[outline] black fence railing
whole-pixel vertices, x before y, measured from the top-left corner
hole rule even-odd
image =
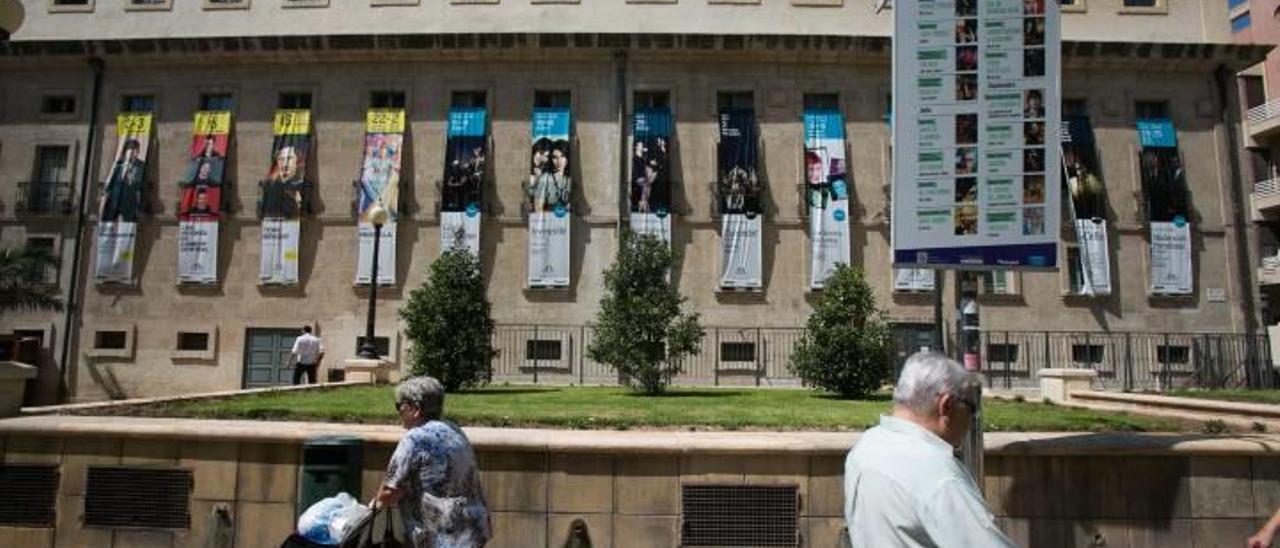
[[[982,334],[982,359],[984,379],[992,388],[1029,388],[1039,386],[1038,371],[1048,368],[1086,368],[1098,371],[1098,385],[1109,390],[1167,390],[1188,387],[1217,388],[1248,388],[1250,371],[1259,378],[1255,386],[1277,386],[1280,377],[1272,364],[1267,337],[1224,333],[1167,333],[987,331]],[[618,372],[589,358],[587,351],[595,332],[590,325],[498,325],[493,342],[499,354],[493,359],[494,380],[546,384],[619,384]],[[696,353],[682,360],[682,372],[671,380],[678,385],[799,386],[803,383],[788,371],[789,358],[803,331],[799,328],[758,328],[708,327]],[[894,377],[906,357],[929,344],[914,332],[904,331],[894,337],[895,364],[889,370]]]
[[[1236,333],[1182,333],[985,331],[982,335],[984,373],[989,386],[1003,388],[1038,386],[1038,371],[1047,368],[1085,368],[1097,371],[1099,385],[1110,390],[1148,390],[1163,391],[1184,388],[1230,388],[1273,387],[1280,381],[1272,361],[1267,337],[1263,335],[1252,336]]]
[[[18,195],[15,205],[15,210],[18,214],[27,215],[54,216],[68,216],[74,214],[74,204],[72,198],[72,184],[68,182],[27,181],[18,183]]]

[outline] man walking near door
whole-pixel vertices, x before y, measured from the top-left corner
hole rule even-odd
[[[304,373],[307,378],[307,384],[315,384],[318,366],[324,356],[324,347],[321,339],[312,334],[312,328],[304,325],[302,335],[296,338],[292,348],[291,357],[294,364],[294,369],[292,381],[294,385],[301,384]]]

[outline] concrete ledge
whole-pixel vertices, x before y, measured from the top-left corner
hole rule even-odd
[[[782,454],[814,456],[837,456],[845,454],[859,436],[859,432],[713,432],[562,430],[472,427],[464,429],[477,450],[491,451],[614,454]],[[398,426],[325,423],[47,415],[0,420],[0,436],[65,437],[225,441],[293,444],[320,435],[345,435],[359,437],[372,444],[396,444],[404,431]],[[1266,435],[1224,437],[1189,434],[1011,433],[988,433],[984,435],[987,455],[1273,455],[1280,454],[1280,436]]]
[[[1067,368],[1042,369],[1039,373],[1042,396],[1055,403],[1070,403],[1073,393],[1090,389],[1093,381],[1097,376],[1097,372],[1089,369]]]
[[[32,415],[51,414],[128,406],[191,400],[213,399],[263,393],[284,392],[323,389],[351,385],[358,385],[369,384],[365,382],[338,382],[291,386],[282,386],[254,389],[247,389],[167,396],[148,398],[139,398],[34,407],[25,407],[21,410],[24,415]]]
[[[1208,412],[1232,414],[1271,418],[1280,418],[1280,406],[1274,405],[1237,402],[1156,395],[1108,392],[1087,390],[1073,392],[1071,396],[1083,400],[1101,401],[1139,405],[1182,409]]]

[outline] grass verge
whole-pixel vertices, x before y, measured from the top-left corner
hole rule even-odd
[[[879,415],[888,411],[891,404],[886,394],[866,400],[843,400],[814,391],[790,389],[709,389],[677,388],[660,397],[642,397],[616,387],[495,386],[446,396],[446,418],[463,425],[605,429],[812,430],[859,430],[877,424]],[[177,403],[122,409],[123,414],[149,416],[292,420],[395,424],[392,388],[361,386],[312,391],[262,394],[217,400]],[[989,400],[984,403],[986,431],[1185,431],[1188,427],[1176,421],[1125,414],[1091,411],[1037,403]]]

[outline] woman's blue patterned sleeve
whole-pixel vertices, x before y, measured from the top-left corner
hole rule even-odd
[[[383,484],[388,487],[399,489],[405,489],[405,483],[410,477],[414,442],[411,436],[405,435],[398,444],[389,462]]]

